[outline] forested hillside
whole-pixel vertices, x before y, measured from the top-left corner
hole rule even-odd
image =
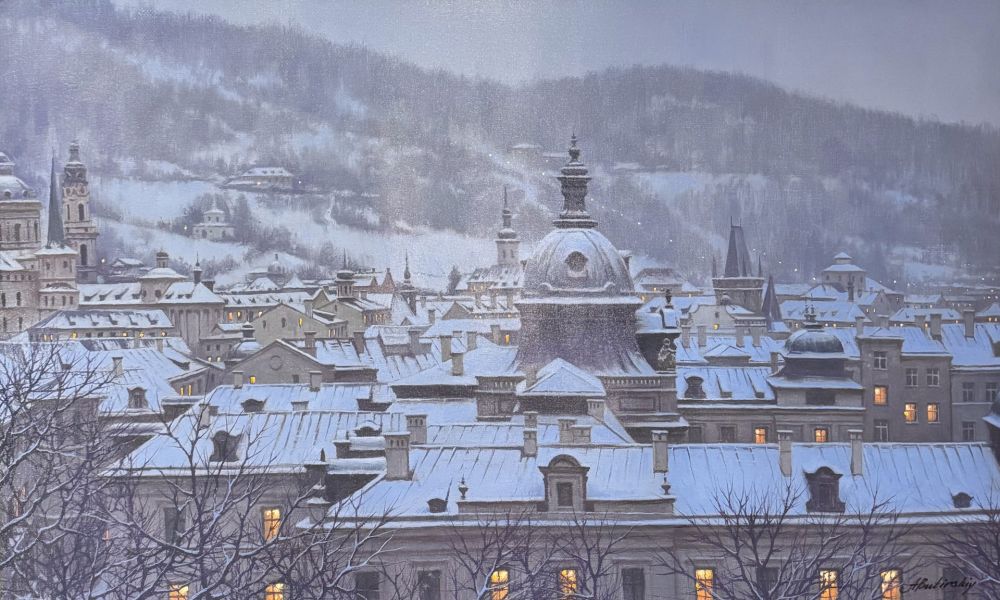
[[[538,143],[548,150],[564,149],[570,131],[576,131],[595,176],[594,207],[612,239],[638,253],[674,262],[691,272],[706,272],[731,216],[743,222],[770,270],[788,277],[824,265],[835,250],[846,247],[880,276],[899,276],[900,262],[929,245],[954,249],[963,262],[994,266],[1000,253],[1000,131],[925,121],[789,93],[767,82],[737,75],[663,66],[605,70],[582,78],[540,81],[518,87],[425,70],[360,47],[335,45],[297,30],[235,26],[218,19],[115,9],[107,0],[23,1],[0,4],[0,146],[41,176],[50,147],[78,136],[86,146],[94,173],[142,178],[226,176],[254,163],[284,164],[317,188],[370,192],[381,228],[420,226],[483,234],[495,229],[500,185],[509,184],[518,203],[519,225],[529,239],[543,230],[559,199],[551,181],[508,162],[505,149],[518,142]]]

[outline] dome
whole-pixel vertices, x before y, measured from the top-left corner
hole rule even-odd
[[[286,273],[287,269],[280,261],[277,254],[274,254],[274,260],[267,266],[267,273],[269,274],[282,275]]]
[[[524,287],[526,292],[539,295],[580,294],[632,295],[634,286],[624,259],[610,241],[595,229],[555,229],[540,241],[532,258],[527,261],[524,274]]]
[[[785,353],[793,355],[810,354],[843,354],[844,350],[842,343],[837,337],[820,328],[806,328],[791,335],[785,342]]]

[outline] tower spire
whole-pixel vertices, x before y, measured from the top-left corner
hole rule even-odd
[[[574,132],[568,151],[570,158],[569,162],[561,169],[561,174],[556,178],[560,181],[562,194],[564,198],[564,207],[558,219],[554,221],[555,226],[561,228],[594,228],[598,224],[591,217],[586,208],[587,185],[591,178],[588,174],[588,169],[580,160],[580,150],[577,144],[577,138]]]
[[[56,156],[54,150],[51,161],[50,180],[49,203],[48,228],[48,247],[64,246],[65,236],[63,225],[61,208],[62,202],[56,170]]]
[[[404,274],[404,283],[409,284],[411,281],[411,275],[408,256],[408,251],[406,251],[405,256],[405,266],[403,276]]]

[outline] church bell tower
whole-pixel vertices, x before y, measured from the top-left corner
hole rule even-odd
[[[84,282],[95,282],[97,262],[96,243],[98,235],[97,228],[92,218],[90,203],[89,183],[87,179],[87,167],[81,162],[79,145],[75,140],[69,147],[69,161],[65,164],[62,184],[63,188],[63,200],[62,204],[66,244],[78,252],[78,280]]]

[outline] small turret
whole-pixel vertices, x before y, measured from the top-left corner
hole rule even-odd
[[[519,264],[519,246],[520,242],[516,232],[512,226],[512,220],[513,214],[509,207],[507,189],[505,185],[503,192],[503,202],[501,214],[502,220],[502,226],[499,232],[496,240],[497,252],[497,264],[505,266],[515,266]]]

